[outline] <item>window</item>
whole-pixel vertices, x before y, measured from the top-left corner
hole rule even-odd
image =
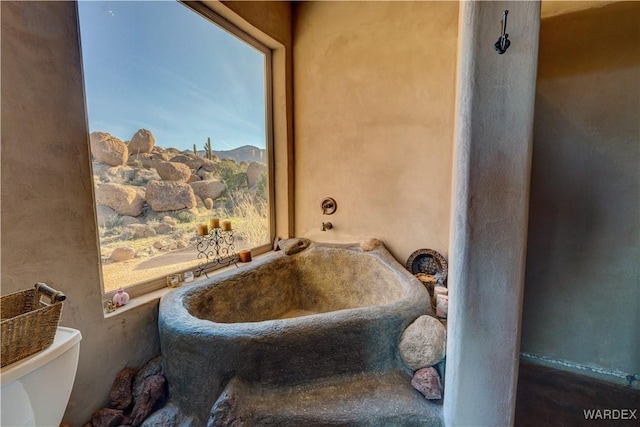
[[[267,251],[273,239],[273,211],[270,120],[271,55],[270,50],[202,6],[196,5],[197,11],[179,2],[108,2],[80,1],[78,5],[88,123],[104,292],[109,293],[120,287],[139,286],[134,289],[143,292],[165,285],[167,276],[187,271],[195,271],[203,261],[196,256],[197,226],[213,218],[232,221],[235,251],[250,249],[258,253]]]

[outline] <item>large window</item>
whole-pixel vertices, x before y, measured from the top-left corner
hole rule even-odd
[[[203,7],[195,6],[199,13],[179,2],[117,1],[80,1],[78,5],[90,143],[104,291],[108,293],[120,287],[145,284],[153,288],[165,283],[168,275],[196,269],[202,261],[196,257],[197,226],[215,218],[232,223],[235,250],[252,249],[258,252],[267,250],[273,237],[270,125],[270,51]]]

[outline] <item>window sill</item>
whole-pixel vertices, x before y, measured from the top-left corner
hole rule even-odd
[[[112,312],[108,312],[106,308],[107,299],[103,301],[103,310],[104,318],[107,319],[112,318],[129,311],[156,301],[159,301],[162,296],[172,290],[174,288],[165,287],[131,298],[127,304],[118,308]],[[209,277],[203,276],[195,278],[193,282],[183,283],[181,287],[194,285],[195,284],[201,283],[223,273],[241,268],[249,268],[253,262],[273,256],[274,251],[269,251],[259,255],[252,256],[252,262],[246,263],[238,263],[238,267],[232,264],[232,265],[218,269],[208,273]]]

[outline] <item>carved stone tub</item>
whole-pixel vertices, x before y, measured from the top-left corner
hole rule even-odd
[[[196,425],[206,425],[211,408],[231,379],[267,387],[290,386],[333,376],[369,372],[407,371],[398,353],[398,344],[403,330],[418,316],[432,312],[425,287],[400,265],[380,243],[367,252],[358,245],[336,245],[312,243],[307,249],[294,255],[276,252],[261,259],[193,285],[180,288],[166,294],[160,302],[159,327],[165,377],[168,381],[170,399],[183,416],[194,417]]]

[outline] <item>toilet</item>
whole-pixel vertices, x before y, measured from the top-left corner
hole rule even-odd
[[[60,425],[70,396],[76,373],[78,361],[81,336],[80,331],[65,327],[58,327],[56,333],[53,344],[47,348],[26,358],[2,368],[0,372],[1,388],[1,405],[0,426],[20,427],[25,426],[39,426],[56,427]]]

